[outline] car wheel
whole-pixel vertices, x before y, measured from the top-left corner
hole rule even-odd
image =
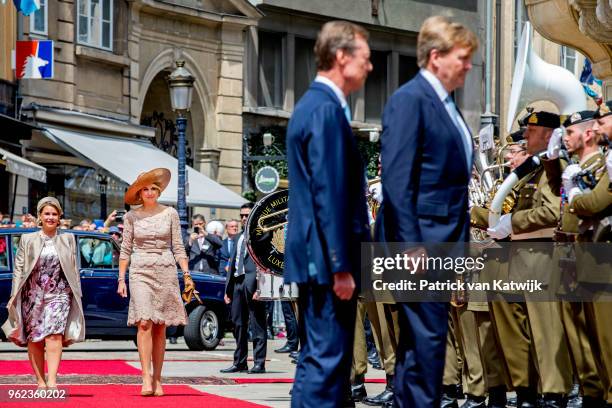
[[[214,350],[219,343],[223,335],[222,329],[218,315],[213,309],[200,305],[193,310],[189,315],[187,325],[184,329],[184,338],[187,345],[190,350],[198,351],[207,350]]]

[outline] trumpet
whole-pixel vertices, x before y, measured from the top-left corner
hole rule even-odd
[[[257,222],[257,227],[264,233],[278,229],[283,227],[288,224],[288,221],[280,222],[266,226],[264,225],[264,221],[269,219],[278,217],[284,214],[288,213],[288,209],[284,209],[260,217]]]

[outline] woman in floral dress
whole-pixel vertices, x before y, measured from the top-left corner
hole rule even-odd
[[[63,347],[75,342],[84,340],[85,328],[81,299],[80,279],[76,263],[76,245],[74,235],[66,233],[58,235],[58,227],[62,210],[58,201],[52,197],[46,197],[39,201],[37,208],[38,212],[38,223],[42,227],[40,231],[22,235],[16,255],[12,291],[7,307],[9,311],[9,318],[3,328],[9,340],[21,346],[27,346],[30,361],[40,388],[55,388],[57,384],[57,373],[61,359]],[[47,357],[48,379],[44,375],[45,352]]]

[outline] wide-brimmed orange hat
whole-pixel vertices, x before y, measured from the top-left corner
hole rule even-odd
[[[143,203],[142,199],[138,193],[147,185],[153,184],[159,187],[161,193],[166,188],[170,181],[171,177],[171,172],[166,168],[156,168],[149,171],[141,173],[133,183],[128,188],[125,194],[125,203],[129,205],[138,205]]]

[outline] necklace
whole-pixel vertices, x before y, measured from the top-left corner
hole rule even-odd
[[[54,238],[57,234],[57,232],[52,236],[47,235],[41,228],[40,233],[41,237],[46,240],[50,240]]]

